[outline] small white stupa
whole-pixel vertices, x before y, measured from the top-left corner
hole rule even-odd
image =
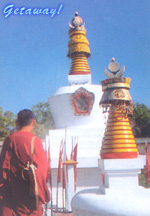
[[[101,82],[104,94],[101,99],[100,103],[109,114],[100,153],[101,159],[99,159],[99,170],[96,175],[99,175],[99,189],[92,188],[88,190],[84,190],[79,192],[73,197],[72,202],[73,216],[82,216],[84,215],[89,216],[150,216],[150,206],[149,204],[150,190],[139,186],[138,176],[145,163],[145,156],[139,155],[138,151],[128,118],[128,114],[132,112],[133,108],[132,100],[129,91],[130,78],[126,78],[122,77],[125,68],[124,65],[119,72],[119,66],[113,58],[109,66],[109,73],[105,70],[104,70],[109,79],[106,79]]]
[[[69,158],[72,147],[72,140],[78,140],[77,167],[77,180],[76,191],[89,187],[97,187],[99,184],[99,179],[97,175],[99,152],[105,127],[106,116],[102,114],[102,110],[99,106],[99,102],[101,98],[102,94],[102,90],[101,85],[95,85],[91,84],[91,74],[87,59],[90,56],[89,43],[86,37],[86,32],[85,27],[81,18],[79,17],[77,11],[70,25],[69,23],[69,35],[70,39],[68,45],[68,52],[67,56],[71,59],[71,64],[69,73],[68,78],[69,85],[64,87],[60,87],[48,100],[55,125],[55,129],[49,131],[48,139],[50,140],[50,147],[52,163],[53,173],[53,191],[55,191],[56,183],[58,162],[59,152],[61,140],[65,138],[66,148],[66,152]],[[55,192],[53,197],[55,200]],[[53,203],[55,203],[54,199]]]

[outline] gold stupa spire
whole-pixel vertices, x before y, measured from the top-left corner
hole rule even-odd
[[[138,150],[135,141],[129,121],[128,114],[132,114],[133,108],[133,104],[132,99],[129,93],[130,85],[130,78],[122,78],[125,68],[124,65],[119,72],[119,65],[113,57],[108,67],[109,72],[104,69],[104,72],[109,79],[107,79],[101,82],[102,86],[102,89],[104,93],[101,99],[100,104],[103,108],[104,112],[108,111],[108,118],[101,149],[100,153],[101,159],[111,159],[132,158],[136,158],[138,154]]]
[[[76,11],[75,16],[72,20],[71,25],[69,22],[69,27],[70,27],[69,31],[69,35],[70,39],[68,45],[68,50],[67,57],[71,58],[71,64],[70,68],[69,75],[85,75],[90,74],[90,69],[88,64],[87,59],[90,55],[89,43],[86,37],[86,30],[81,17],[78,16],[78,11],[77,13]]]

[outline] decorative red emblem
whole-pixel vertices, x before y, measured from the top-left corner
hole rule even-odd
[[[74,114],[77,115],[89,115],[92,109],[94,101],[94,94],[81,87],[77,90],[71,95],[71,101],[72,107],[74,111]]]

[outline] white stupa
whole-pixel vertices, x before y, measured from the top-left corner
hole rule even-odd
[[[52,159],[53,177],[53,192],[55,191],[56,183],[59,151],[60,147],[61,140],[64,139],[66,140],[66,151],[69,158],[72,146],[72,140],[78,140],[78,147],[77,160],[78,164],[77,169],[77,191],[89,187],[97,187],[99,184],[99,178],[97,177],[98,161],[100,148],[105,127],[106,117],[102,112],[102,110],[99,106],[99,102],[101,98],[102,94],[102,90],[100,85],[95,85],[91,84],[91,74],[87,59],[90,56],[89,43],[86,37],[86,32],[82,19],[78,16],[77,12],[70,25],[69,26],[69,35],[70,39],[68,45],[68,52],[67,56],[71,59],[71,64],[69,73],[68,78],[69,85],[64,87],[60,87],[48,100],[50,107],[55,126],[55,130],[50,130],[47,138],[50,140],[51,155]],[[54,193],[53,198],[53,203],[55,203],[55,192]]]

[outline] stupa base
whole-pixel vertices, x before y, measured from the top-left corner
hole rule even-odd
[[[109,160],[101,159],[99,161],[99,173],[101,177],[100,180],[100,188],[91,188],[86,190],[80,191],[74,195],[71,203],[74,216],[84,216],[82,215],[91,216],[150,216],[150,205],[148,205],[150,194],[150,190],[139,186],[138,176],[140,172],[143,168],[145,164],[145,155],[138,155],[138,158],[124,159],[114,159]]]

